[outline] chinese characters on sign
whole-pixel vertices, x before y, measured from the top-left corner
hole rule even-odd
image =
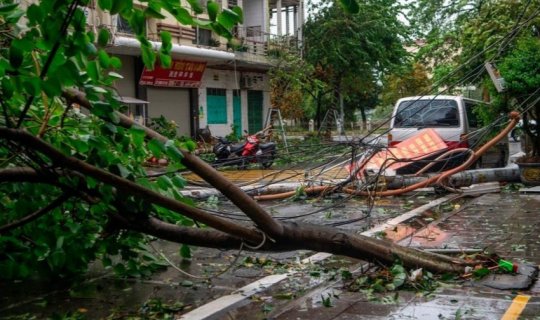
[[[181,60],[173,60],[170,69],[163,69],[158,62],[153,70],[148,70],[144,67],[139,84],[144,85],[166,87],[182,87],[195,88],[200,86],[202,77],[206,66],[206,62],[202,62]]]

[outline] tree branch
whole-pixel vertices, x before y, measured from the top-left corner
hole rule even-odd
[[[81,184],[79,189],[74,189],[59,182],[58,177],[62,176],[67,177],[71,176],[73,177],[77,177],[83,181],[85,177],[75,172],[67,172],[60,170],[38,171],[29,167],[13,167],[11,168],[0,169],[0,183],[7,182],[21,182],[43,183],[53,185],[61,189],[65,192],[70,192],[73,196],[77,196],[88,203],[93,204],[97,203],[98,201],[92,191],[85,188],[86,184]]]
[[[256,251],[274,252],[300,250],[311,250],[321,252],[329,252],[373,262],[378,261],[391,265],[397,258],[409,267],[424,267],[436,272],[445,273],[445,272],[460,273],[464,271],[465,266],[478,264],[478,261],[467,261],[404,247],[388,241],[350,233],[336,228],[297,223],[284,223],[285,236],[277,242],[267,241]],[[122,215],[114,214],[112,219],[119,219],[119,224],[128,229],[155,236],[168,241],[190,245],[226,249],[235,249],[241,244],[241,240],[218,231],[184,227],[164,222],[149,216],[145,221],[133,223],[126,219],[132,215]]]
[[[0,138],[16,142],[31,148],[47,156],[56,165],[76,171],[94,178],[107,184],[111,185],[128,194],[137,196],[163,207],[174,211],[208,225],[216,229],[245,239],[251,242],[261,241],[261,235],[254,230],[231,222],[231,221],[214,216],[200,209],[192,207],[179,201],[164,196],[154,191],[139,185],[134,182],[107,172],[78,159],[66,156],[46,142],[22,130],[3,128],[0,127]]]
[[[183,155],[182,164],[209,183],[229,199],[242,211],[263,231],[273,238],[277,238],[283,234],[283,228],[280,222],[276,220],[270,215],[253,199],[230,181],[222,176],[219,172],[196,156],[183,150],[179,150]],[[165,143],[168,139],[151,129],[137,124],[131,119],[122,113],[117,113],[120,119],[119,125],[126,128],[137,126],[142,128],[148,138],[157,140]],[[83,107],[90,110],[92,109],[92,105],[86,98],[85,94],[79,91],[72,89],[68,89],[63,92],[64,98],[76,102]]]
[[[72,196],[68,193],[63,193],[63,194],[51,202],[46,206],[18,220],[12,222],[0,227],[0,234],[3,234],[18,227],[22,226],[26,224],[35,220],[51,211],[63,203]]]

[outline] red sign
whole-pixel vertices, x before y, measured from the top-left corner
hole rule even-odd
[[[163,69],[160,64],[156,64],[154,70],[148,70],[144,67],[139,84],[144,85],[166,87],[186,87],[195,88],[200,86],[202,77],[206,66],[206,62],[201,62],[181,60],[173,60],[170,69]]]

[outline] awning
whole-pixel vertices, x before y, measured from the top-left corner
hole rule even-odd
[[[118,101],[125,104],[149,104],[149,102],[132,97],[122,96],[124,97],[119,96],[119,97],[114,98]]]

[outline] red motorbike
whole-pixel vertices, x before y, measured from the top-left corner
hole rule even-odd
[[[217,137],[218,143],[213,148],[216,159],[212,165],[216,167],[235,165],[242,169],[246,169],[249,163],[259,163],[264,168],[269,168],[273,163],[276,157],[276,143],[274,142],[261,143],[261,140],[264,130],[250,136],[245,130],[246,141],[238,144],[234,144],[222,137]]]

